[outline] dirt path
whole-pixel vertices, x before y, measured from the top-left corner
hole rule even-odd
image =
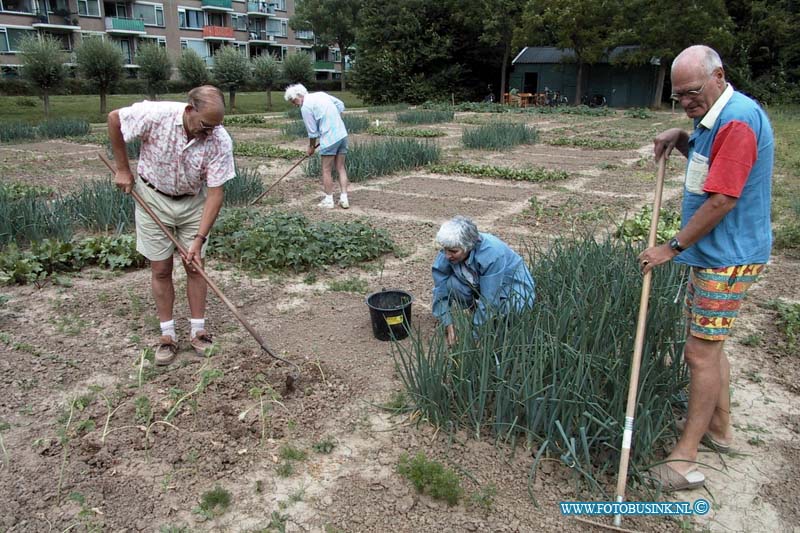
[[[326,268],[310,284],[305,275],[250,277],[225,264],[212,260],[208,271],[277,352],[301,364],[305,375],[299,392],[289,396],[280,388],[286,370],[261,356],[254,342],[213,296],[207,315],[223,351],[203,364],[188,363],[186,303],[177,297],[176,316],[186,361],[138,383],[139,355],[157,333],[146,270],[115,274],[90,269],[70,278],[71,286],[5,287],[0,291],[11,299],[0,312],[0,382],[6,392],[0,410],[9,462],[0,473],[0,531],[92,530],[156,531],[165,526],[193,531],[385,531],[585,531],[593,528],[561,517],[557,502],[577,499],[565,468],[550,463],[530,487],[528,475],[532,461],[529,453],[475,440],[459,431],[451,434],[377,407],[391,401],[402,387],[394,370],[391,344],[374,340],[363,294],[332,292],[327,283],[357,276],[367,281],[370,291],[397,286],[414,294],[413,321],[426,335],[434,327],[429,313],[434,234],[441,222],[457,213],[473,217],[482,231],[493,232],[513,245],[543,244],[578,224],[600,230],[651,202],[655,171],[647,162],[649,130],[677,120],[666,113],[630,131],[641,132],[641,150],[587,150],[537,145],[498,154],[459,150],[460,125],[447,125],[445,159],[523,168],[539,166],[570,171],[570,180],[552,184],[535,184],[411,172],[354,185],[349,210],[317,211],[318,189],[297,171],[275,190],[280,203],[260,208],[299,210],[311,218],[338,221],[360,219],[387,230],[404,253],[361,269]],[[800,423],[797,359],[780,350],[770,300],[800,293],[798,285],[786,287],[785,279],[800,279],[798,261],[777,255],[769,271],[752,292],[735,336],[726,349],[733,363],[734,417],[737,454],[724,458],[704,453],[709,490],[680,495],[680,500],[709,499],[714,507],[707,517],[681,522],[659,518],[625,520],[625,527],[638,530],[790,531],[798,524],[796,480]],[[105,176],[104,168],[84,147],[62,143],[0,147],[2,176],[69,189],[88,176]],[[420,451],[458,470],[468,497],[453,508],[420,495],[394,471],[401,454]],[[210,368],[222,373],[169,425],[138,429],[136,398],[147,396],[157,417],[163,418],[177,390],[190,391]],[[629,127],[617,117],[579,120],[574,117],[530,116],[532,122],[547,128],[585,128],[587,132]],[[91,420],[95,427],[65,446],[58,440],[70,400],[89,393],[95,388],[93,401],[74,413],[73,424]],[[207,519],[196,512],[200,495],[218,485],[231,492],[231,508],[219,517]],[[681,161],[671,161],[664,200],[674,200],[680,193]],[[244,159],[239,163],[262,168],[267,183],[291,164]],[[254,389],[276,393],[264,418],[264,442]],[[102,429],[109,411],[101,395],[123,399],[102,443]],[[289,463],[280,456],[289,446],[307,452],[306,459]],[[39,165],[43,157],[61,169],[57,177]],[[176,270],[178,295],[185,290],[185,276]],[[334,445],[329,454],[313,450],[326,440]],[[491,487],[496,491],[490,506],[484,497]],[[752,345],[752,333],[762,333],[761,344]],[[60,504],[56,492],[64,463]],[[303,139],[284,143],[302,149]]]

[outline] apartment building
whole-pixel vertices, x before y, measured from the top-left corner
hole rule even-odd
[[[313,31],[291,31],[288,22],[294,11],[294,0],[174,0],[152,1],[126,0],[0,0],[0,77],[15,77],[19,72],[18,44],[25,35],[50,35],[60,40],[66,52],[71,53],[83,37],[100,36],[117,44],[122,51],[129,76],[136,77],[136,49],[144,43],[153,42],[168,49],[174,61],[184,49],[189,48],[195,51],[213,68],[213,54],[222,46],[234,46],[250,58],[268,53],[281,60],[289,54],[306,53],[311,55],[318,80],[339,79],[341,71],[339,49],[315,46]]]

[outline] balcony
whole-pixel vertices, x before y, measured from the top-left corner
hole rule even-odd
[[[314,38],[314,32],[311,30],[296,30],[295,33],[295,37],[300,40],[313,40]]]
[[[329,61],[318,60],[314,62],[314,70],[321,70],[334,71],[334,62]]]
[[[143,20],[118,17],[105,17],[105,27],[107,33],[117,35],[146,35],[146,33]]]
[[[248,30],[249,42],[260,43],[275,43],[275,36],[271,34],[267,33],[267,31],[263,29],[252,29]]]
[[[201,8],[205,11],[212,11],[233,12],[232,4],[232,0],[202,0],[202,4]]]
[[[203,26],[203,38],[208,40],[234,41],[234,28],[230,27],[214,26]]]
[[[40,12],[36,13],[36,20],[30,25],[34,28],[58,32],[70,32],[79,31],[80,27],[77,18],[73,18],[70,13],[58,14]]]
[[[268,2],[260,1],[249,1],[247,4],[247,16],[262,16],[266,17],[275,14],[275,5]]]

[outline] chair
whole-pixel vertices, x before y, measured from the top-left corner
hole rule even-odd
[[[529,106],[534,103],[534,95],[531,93],[519,93],[520,102],[519,106],[524,108]]]

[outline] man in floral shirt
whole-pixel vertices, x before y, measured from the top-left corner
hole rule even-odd
[[[207,284],[191,263],[198,255],[201,262],[205,255],[206,241],[223,203],[223,184],[235,176],[231,137],[222,126],[225,105],[222,92],[214,86],[201,86],[188,92],[188,103],[143,101],[111,112],[108,117],[108,131],[117,167],[115,183],[124,192],[136,191],[188,251],[182,258],[187,275],[187,294],[191,317],[191,344],[197,355],[204,356],[212,345],[212,339],[205,327]],[[162,332],[155,355],[156,365],[168,365],[175,360],[178,349],[173,312],[175,293],[172,277],[174,246],[147,213],[137,204],[135,213],[138,251],[150,261],[152,289]],[[124,143],[141,140],[141,149],[137,167],[138,180],[132,173]]]

